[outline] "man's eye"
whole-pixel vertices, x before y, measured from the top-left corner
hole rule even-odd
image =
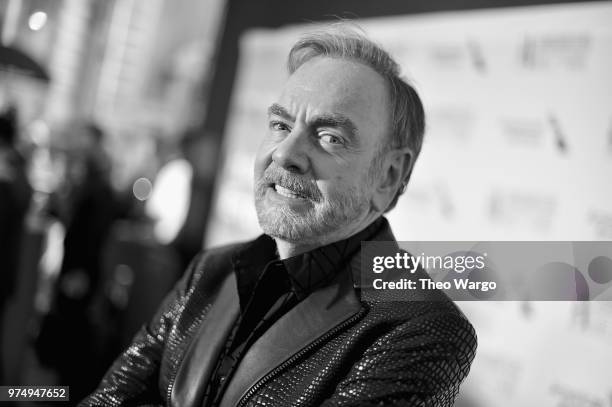
[[[334,135],[332,134],[322,134],[319,138],[322,142],[328,144],[328,145],[339,146],[344,144],[342,138]]]
[[[289,126],[286,124],[282,122],[278,121],[270,121],[269,126],[270,129],[276,131],[289,131]]]

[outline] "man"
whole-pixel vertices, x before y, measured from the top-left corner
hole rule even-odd
[[[470,324],[450,301],[385,301],[359,293],[359,252],[361,240],[395,241],[383,213],[393,207],[405,187],[422,142],[424,127],[423,107],[414,89],[398,77],[398,66],[385,52],[364,37],[344,28],[334,28],[304,37],[291,50],[288,63],[290,76],[278,101],[269,107],[269,131],[257,155],[255,167],[255,205],[264,235],[251,242],[210,250],[199,255],[150,323],[144,327],[106,375],[99,388],[84,405],[124,405],[161,404],[177,406],[362,406],[366,405],[451,406],[475,354],[475,336]]]

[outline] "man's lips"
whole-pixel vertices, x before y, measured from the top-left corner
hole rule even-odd
[[[288,198],[297,199],[307,199],[307,197],[295,191],[277,184],[272,184],[271,187],[280,195]]]

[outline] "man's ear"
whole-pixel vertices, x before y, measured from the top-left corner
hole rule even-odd
[[[373,205],[376,211],[384,212],[392,201],[399,189],[405,186],[410,176],[414,161],[414,154],[411,148],[407,147],[395,149],[386,152],[380,171],[378,178],[375,183],[375,192],[373,198]]]

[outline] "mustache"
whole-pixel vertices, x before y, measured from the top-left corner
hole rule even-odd
[[[259,183],[260,185],[267,186],[275,184],[293,191],[302,196],[313,201],[318,202],[322,199],[322,194],[318,188],[314,180],[289,172],[277,166],[269,166],[264,172],[263,176]]]

